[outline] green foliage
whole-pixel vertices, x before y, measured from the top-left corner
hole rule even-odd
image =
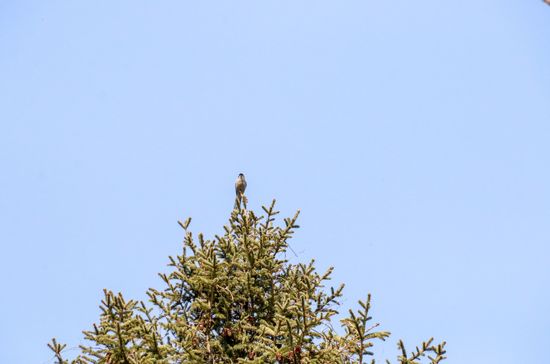
[[[288,243],[294,232],[298,215],[285,219],[283,227],[274,225],[276,212],[274,200],[270,207],[263,207],[264,216],[259,216],[237,203],[222,236],[206,241],[201,233],[195,238],[189,230],[190,219],[179,223],[185,232],[182,255],[169,257],[171,272],[158,274],[165,285],[161,290],[150,288],[148,292],[148,303],[124,299],[122,295],[105,290],[99,323],[83,333],[90,346],[80,346],[81,353],[70,362],[61,357],[64,347],[53,339],[49,346],[59,364],[119,363],[126,364],[171,363],[304,363],[366,363],[366,357],[373,355],[372,348],[376,340],[385,340],[391,333],[384,331],[375,331],[379,324],[370,325],[371,296],[360,302],[358,311],[350,310],[348,317],[341,320],[342,334],[332,327],[344,286],[326,288],[327,283],[331,278],[332,268],[321,274],[314,268],[314,260],[308,263],[292,264],[285,259]],[[403,364],[416,364],[430,352],[429,363],[438,363],[444,359],[444,343],[433,347],[431,339],[408,356],[403,343],[399,342],[401,353],[397,360]]]

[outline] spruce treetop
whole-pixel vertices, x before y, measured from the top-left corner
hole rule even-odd
[[[201,233],[195,237],[189,229],[191,218],[179,223],[185,233],[182,253],[169,259],[169,272],[159,274],[163,284],[161,288],[149,288],[146,302],[125,299],[122,294],[105,290],[98,323],[83,333],[88,345],[81,345],[79,355],[70,361],[64,358],[62,353],[65,346],[54,339],[48,344],[58,364],[97,364],[202,363],[214,364],[231,363],[325,364],[372,363],[373,347],[376,340],[385,340],[391,333],[378,330],[378,324],[372,324],[369,314],[371,303],[370,295],[336,325],[335,320],[344,285],[333,287],[328,285],[333,268],[321,273],[316,270],[314,262],[292,264],[285,258],[291,237],[297,227],[298,212],[293,217],[284,219],[281,225],[275,224],[275,201],[268,207],[263,207],[262,216],[246,208],[246,198],[242,198],[238,197],[228,223],[221,234],[207,240]],[[439,363],[445,358],[445,342],[434,344],[431,338],[409,353],[400,340],[397,362],[402,364]]]

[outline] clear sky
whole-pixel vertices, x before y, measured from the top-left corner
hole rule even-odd
[[[344,309],[372,292],[374,320],[393,333],[392,339],[379,346],[378,358],[396,358],[395,340],[402,337],[410,347],[431,336],[448,341],[448,364],[543,363],[550,339],[550,7],[538,0],[388,1],[7,1],[0,2],[0,207],[1,363],[19,364],[54,362],[45,344],[54,336],[72,348],[83,342],[81,332],[98,319],[102,288],[123,292],[129,298],[145,299],[146,288],[162,286],[156,272],[166,271],[167,256],[179,253],[183,234],[175,220],[193,216],[192,229],[210,236],[221,232],[232,208],[235,176],[240,172],[247,174],[249,203],[254,209],[276,197],[284,216],[301,208],[300,229],[292,243],[301,261],[315,257],[320,268],[335,266],[335,284],[346,282]]]

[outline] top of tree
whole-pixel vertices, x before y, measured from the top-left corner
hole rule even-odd
[[[185,232],[182,254],[169,258],[170,272],[159,274],[164,284],[160,289],[150,288],[147,293],[148,302],[127,300],[120,294],[105,290],[99,322],[83,334],[89,345],[80,345],[80,354],[70,362],[62,357],[64,346],[53,339],[48,345],[54,353],[57,363],[64,364],[100,363],[104,364],[191,363],[373,363],[373,346],[376,340],[385,340],[391,333],[378,330],[378,324],[372,324],[369,314],[371,303],[370,295],[335,326],[334,320],[344,286],[327,287],[333,268],[321,274],[315,269],[314,262],[291,264],[285,258],[288,242],[297,227],[298,212],[291,218],[285,218],[283,226],[275,225],[275,201],[268,207],[263,207],[263,217],[246,208],[246,199],[238,199],[223,233],[208,241],[201,233],[195,238],[189,230],[190,219],[178,222]],[[430,339],[412,352],[407,352],[403,343],[399,341],[398,362],[403,364],[438,363],[445,358],[445,342],[434,345]]]

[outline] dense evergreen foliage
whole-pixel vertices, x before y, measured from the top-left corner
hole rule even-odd
[[[335,327],[335,317],[344,286],[326,287],[333,268],[323,273],[316,271],[314,262],[291,264],[285,258],[289,240],[294,232],[298,215],[285,219],[282,226],[275,225],[275,202],[264,208],[262,217],[237,202],[223,234],[207,241],[201,233],[196,237],[188,230],[190,219],[179,223],[185,232],[183,251],[180,256],[170,257],[170,272],[160,274],[164,286],[160,289],[148,289],[148,303],[129,300],[106,289],[99,321],[90,331],[83,331],[89,346],[81,346],[79,355],[69,362],[61,355],[65,346],[54,339],[48,346],[54,351],[57,363],[120,363],[124,364],[153,363],[363,363],[375,361],[370,358],[375,340],[385,340],[391,333],[377,330],[379,324],[371,324],[369,313],[371,302],[370,296]],[[444,342],[434,346],[431,339],[408,354],[403,344],[399,342],[398,362],[403,364],[424,363],[438,363],[445,358]]]

